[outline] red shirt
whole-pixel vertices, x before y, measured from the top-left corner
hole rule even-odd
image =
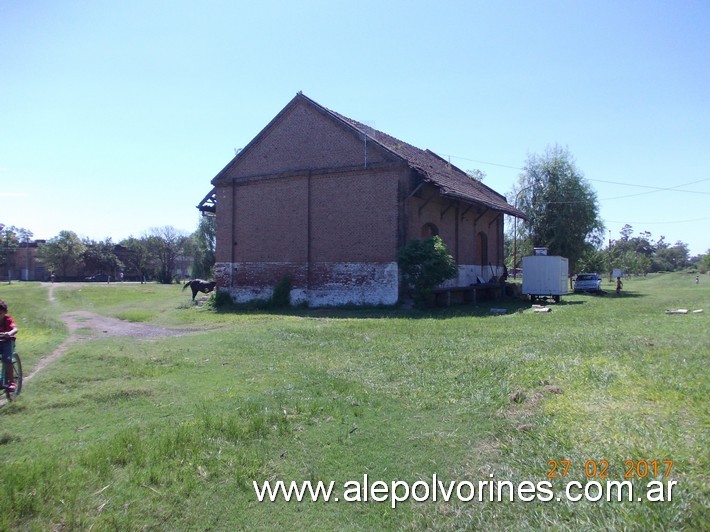
[[[3,319],[0,322],[0,332],[8,332],[12,330],[16,327],[14,322],[11,316],[5,315]],[[4,338],[0,338],[0,342],[6,342],[13,341],[16,339],[13,337],[6,337]]]

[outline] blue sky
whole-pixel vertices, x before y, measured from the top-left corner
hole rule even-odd
[[[602,216],[613,239],[625,223],[672,243],[679,239],[689,244],[692,255],[710,247],[710,1],[641,1],[339,1],[81,1],[0,0],[0,223],[32,229],[36,238],[51,238],[64,228],[93,239],[120,239],[166,225],[191,233],[199,220],[195,205],[211,189],[210,180],[300,91],[327,107],[419,147],[433,150],[464,170],[477,168],[486,172],[486,185],[509,195],[528,156],[555,144],[567,147],[598,196]]]

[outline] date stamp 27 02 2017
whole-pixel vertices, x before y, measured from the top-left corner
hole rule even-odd
[[[546,476],[551,479],[563,478],[576,470],[575,466],[582,467],[586,478],[607,479],[614,471],[613,467],[610,471],[610,464],[608,460],[602,459],[596,460],[590,459],[581,464],[574,464],[568,459],[552,459],[547,462],[548,469]],[[623,479],[639,479],[663,477],[668,478],[673,467],[673,460],[662,459],[664,460],[628,459],[623,462]]]

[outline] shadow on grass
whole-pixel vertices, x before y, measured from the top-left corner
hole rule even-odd
[[[640,293],[626,290],[622,290],[621,294],[618,295],[612,290],[608,291],[603,291],[600,293],[577,293],[572,295],[577,296],[595,298],[618,299],[628,298],[632,297],[634,298],[647,297],[647,294]]]
[[[268,314],[278,316],[285,316],[309,318],[346,319],[445,319],[465,317],[478,317],[482,318],[498,316],[507,316],[519,313],[531,309],[533,302],[512,298],[506,298],[501,300],[492,300],[480,301],[476,304],[468,303],[454,304],[447,307],[413,308],[405,308],[399,305],[393,306],[372,307],[352,306],[312,308],[305,307],[287,308],[260,308],[249,305],[236,305],[215,310],[221,314]],[[584,304],[584,301],[568,301],[562,300],[558,303],[549,302],[550,308],[574,305]],[[496,312],[491,309],[505,310],[505,312]]]
[[[407,319],[444,319],[464,317],[489,317],[497,315],[510,315],[529,310],[533,304],[548,306],[552,308],[582,305],[586,303],[585,298],[601,298],[611,300],[646,297],[646,294],[629,291],[624,291],[618,296],[613,292],[569,294],[564,296],[556,303],[550,300],[532,302],[528,300],[508,296],[500,300],[485,300],[475,303],[457,303],[450,306],[438,306],[426,308],[406,308],[402,305],[369,307],[363,306],[350,306],[310,308],[306,307],[275,307],[265,302],[225,305],[214,310],[221,314],[267,314],[277,316],[340,319],[384,319],[388,318]],[[490,309],[505,309],[505,313],[495,313]]]
[[[613,292],[609,292],[606,297],[611,300],[621,299],[636,298],[640,298],[647,297],[647,294],[636,292],[631,291],[623,290],[619,296]]]

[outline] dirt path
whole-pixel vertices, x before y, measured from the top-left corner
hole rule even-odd
[[[104,337],[157,338],[191,333],[200,331],[202,329],[172,329],[149,324],[130,322],[85,311],[74,311],[65,313],[60,316],[69,329],[69,337],[48,356],[40,360],[32,372],[24,377],[25,382],[30,380],[34,376],[66,352],[69,347],[76,342]],[[50,302],[55,302],[54,285],[49,285],[48,298]]]

